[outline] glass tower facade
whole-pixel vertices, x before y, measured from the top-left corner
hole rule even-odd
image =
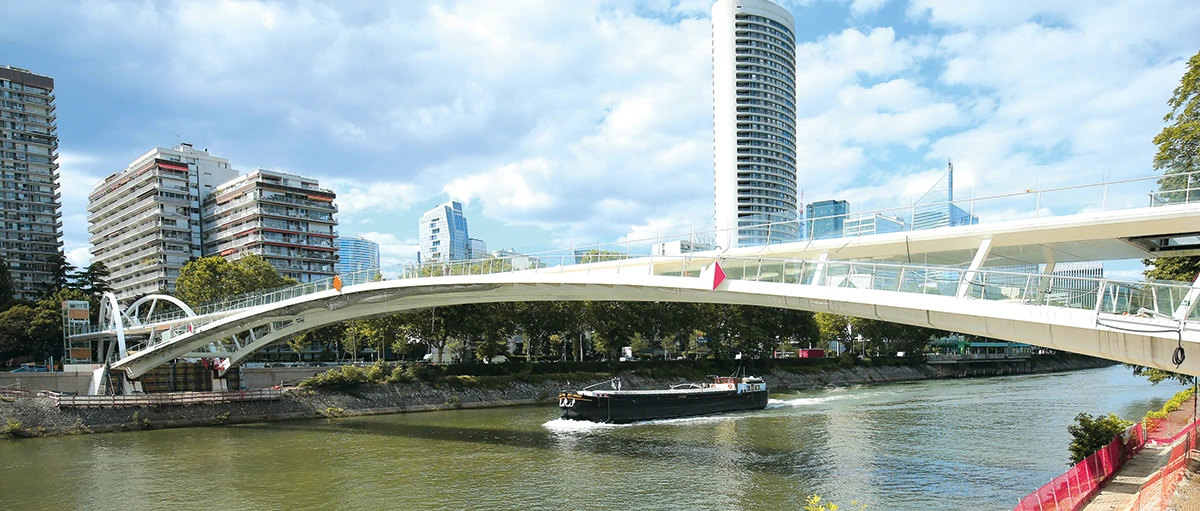
[[[427,211],[419,222],[420,250],[417,257],[422,262],[466,260],[470,258],[470,251],[468,229],[461,202],[451,201]]]
[[[843,237],[844,227],[849,209],[848,202],[839,200],[827,200],[810,203],[806,207],[806,220],[807,239],[814,240],[837,238]]]
[[[717,245],[724,248],[793,241],[799,238],[796,168],[796,84],[794,20],[785,8],[765,0],[717,0],[712,11],[714,114],[714,178]]]
[[[340,237],[335,240],[337,245],[338,261],[335,265],[335,272],[342,275],[367,270],[379,268],[380,264],[380,253],[378,243],[357,236],[355,237]]]

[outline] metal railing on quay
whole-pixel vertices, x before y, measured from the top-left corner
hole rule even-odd
[[[46,391],[46,395],[54,399],[58,408],[100,408],[166,406],[185,406],[195,404],[209,404],[250,401],[277,400],[282,397],[282,389],[254,389],[238,391],[189,392],[179,392],[159,394],[125,395],[106,396],[102,395],[88,396],[75,396]]]

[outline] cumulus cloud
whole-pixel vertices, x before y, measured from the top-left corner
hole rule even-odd
[[[228,158],[240,169],[258,163],[319,177],[338,192],[343,234],[369,230],[389,242],[396,257],[415,246],[416,204],[438,202],[443,195],[471,202],[495,226],[536,226],[561,238],[612,238],[669,225],[703,225],[712,221],[712,108],[709,0],[547,0],[412,2],[300,2],[210,0],[160,4],[98,0],[60,3],[10,2],[0,8],[2,17],[27,20],[0,32],[0,44],[18,49],[37,39],[41,53],[21,55],[11,63],[56,76],[63,163],[65,239],[71,252],[86,244],[84,203],[90,184],[155,145],[169,145],[179,135]],[[955,161],[959,182],[985,194],[1147,172],[1165,101],[1199,42],[1200,6],[1185,0],[1016,1],[1003,3],[909,0],[900,18],[886,0],[848,0],[833,2],[785,1],[799,22],[797,128],[799,185],[808,201],[839,197],[860,204],[897,204],[936,181],[948,158]],[[528,244],[499,232],[486,233],[497,246]]]

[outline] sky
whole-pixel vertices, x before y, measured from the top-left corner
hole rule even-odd
[[[65,250],[74,265],[88,264],[86,199],[94,184],[154,147],[187,142],[226,158],[242,172],[265,166],[314,177],[338,193],[340,235],[362,235],[380,243],[384,263],[415,259],[418,218],[425,210],[451,199],[464,201],[471,234],[490,247],[531,251],[549,244],[608,241],[674,230],[711,229],[713,222],[712,102],[709,0],[622,0],[272,1],[0,0],[0,62],[55,78]],[[798,182],[806,200],[847,199],[855,212],[906,205],[934,184],[953,159],[957,197],[978,197],[1152,175],[1153,137],[1162,127],[1167,101],[1200,43],[1200,4],[1192,0],[906,0],[782,0],[797,21]],[[983,221],[1032,215],[1035,210],[1061,214],[1077,198],[979,206]],[[1105,198],[1106,202],[1145,201],[1144,189]]]

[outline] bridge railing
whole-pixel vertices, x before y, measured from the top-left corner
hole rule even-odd
[[[407,262],[341,276],[344,285],[358,284],[382,275],[392,279],[416,276],[467,275],[523,270],[538,270],[588,262],[602,262],[649,257],[664,257],[665,244],[679,241],[682,252],[715,254],[726,248],[718,246],[719,240],[745,229],[764,231],[766,244],[779,243],[778,232],[814,232],[814,222],[836,222],[842,226],[837,237],[861,232],[846,227],[846,222],[856,218],[871,217],[898,218],[906,222],[897,230],[911,231],[945,224],[949,226],[972,222],[972,216],[986,223],[989,214],[1004,220],[1182,204],[1200,201],[1200,172],[1165,175],[1160,174],[1081,185],[1041,187],[1040,183],[1016,192],[939,202],[912,201],[909,205],[870,209],[859,208],[858,212],[785,222],[765,223],[731,229],[696,229],[692,226],[678,226],[654,230],[654,235],[630,233],[618,241],[590,243],[572,240],[555,247],[534,247],[512,256],[446,263],[423,264]],[[330,289],[333,281],[329,278],[271,291],[203,305],[194,310],[199,315],[204,316],[261,305]],[[185,320],[183,312],[167,312],[148,319],[146,323]],[[952,208],[967,216],[955,220]],[[872,232],[883,232],[877,226]]]
[[[673,276],[697,276],[714,261],[720,261],[728,279],[879,290],[999,301],[1090,310],[1112,314],[1124,314],[1170,319],[1186,300],[1191,285],[1177,282],[1125,282],[1106,279],[991,270],[967,271],[964,267],[791,259],[717,257],[694,254],[678,256],[646,256],[630,259],[602,254],[559,259],[554,266],[523,267],[519,256],[447,263],[395,265],[338,276],[342,286],[353,286],[381,280],[387,275],[388,280],[451,276],[468,276],[515,272],[549,273],[578,272],[634,273]],[[200,307],[195,318],[179,314],[159,315],[153,321],[164,323],[176,334],[188,333],[233,313],[334,289],[334,279],[329,278]],[[1186,317],[1193,321],[1200,320],[1200,308],[1193,308]]]

